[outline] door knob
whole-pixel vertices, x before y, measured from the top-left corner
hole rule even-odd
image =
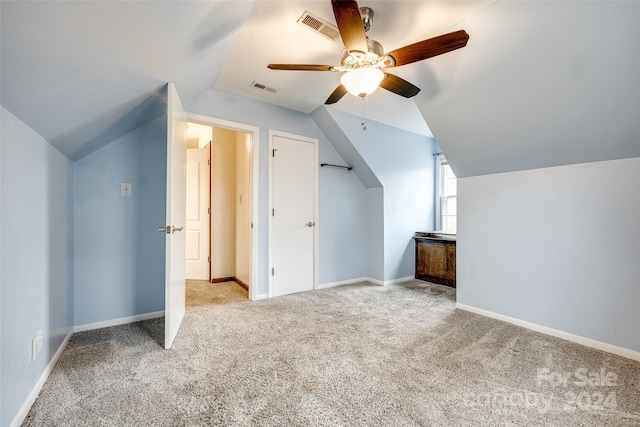
[[[168,234],[172,234],[176,232],[177,231],[181,231],[185,228],[183,227],[178,227],[172,226],[166,225],[168,226],[158,228],[158,231],[161,232]]]
[[[311,222],[306,223],[305,226],[307,227],[311,227],[315,226],[315,222],[309,221]]]

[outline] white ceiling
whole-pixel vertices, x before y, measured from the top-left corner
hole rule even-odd
[[[74,161],[162,113],[162,88],[168,80],[174,82],[184,103],[213,87],[308,113],[321,105],[338,84],[339,75],[335,73],[276,72],[265,68],[271,62],[338,63],[342,48],[340,40],[332,42],[297,24],[296,20],[306,9],[335,23],[329,0],[293,1],[106,1],[0,1],[1,14],[1,103]],[[389,50],[442,33],[457,22],[487,4],[491,0],[466,2],[383,1],[361,2],[374,8],[376,15],[370,36],[377,39]],[[429,136],[429,129],[414,102],[381,90],[367,100],[366,113],[369,118]],[[333,107],[360,115],[362,106],[358,99],[346,97]],[[248,87],[255,80],[280,88],[278,95],[268,95]],[[397,75],[409,78],[422,64],[414,64],[397,69]]]
[[[420,1],[361,1],[359,5],[372,7],[377,12],[369,36],[383,44],[386,51],[463,27],[471,36],[466,48],[393,70],[423,90],[409,100],[380,89],[366,99],[367,118],[428,136],[432,131],[459,177],[640,155],[640,1]],[[267,70],[267,63],[304,63],[337,64],[342,50],[341,42],[328,40],[295,23],[305,9],[333,22],[330,0],[196,1],[0,1],[0,103],[75,161],[162,113],[165,82],[174,81],[184,104],[215,88],[309,113],[322,104],[339,82],[338,73],[278,71]],[[360,116],[363,103],[349,95],[331,107]],[[249,88],[254,80],[280,89],[276,96]]]
[[[253,14],[247,21],[215,85],[219,89],[308,113],[322,104],[339,84],[340,73],[269,70],[266,66],[270,63],[286,63],[339,65],[344,46],[340,39],[331,40],[296,23],[305,10],[336,25],[330,1],[318,1],[266,1],[258,4]],[[446,33],[449,28],[494,0],[478,1],[360,1],[358,5],[371,7],[375,14],[372,27],[366,35],[382,44],[387,52],[415,42]],[[407,99],[384,90],[378,90],[367,98],[365,109],[368,118],[416,133],[432,136],[431,132],[412,99]],[[348,95],[331,107],[358,115],[362,114],[363,104],[358,98]],[[424,68],[424,64],[416,63],[390,70],[407,80]],[[253,81],[278,89],[276,94],[251,87]],[[439,61],[438,57],[426,61]]]

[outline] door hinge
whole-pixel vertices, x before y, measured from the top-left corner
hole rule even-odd
[[[272,216],[275,216],[275,209],[272,208]]]
[[[275,152],[279,150],[278,149],[274,149],[276,148],[272,149],[272,157],[275,157]]]
[[[208,263],[210,263],[210,256],[208,256]]]
[[[210,208],[208,208],[208,214],[210,214]]]
[[[275,270],[276,269],[272,268],[272,276],[276,275],[275,274]]]
[[[210,159],[209,160],[208,158],[207,163],[210,167]]]

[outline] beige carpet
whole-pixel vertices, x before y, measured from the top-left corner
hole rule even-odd
[[[455,309],[453,289],[417,281],[383,287],[363,283],[254,302],[238,297],[236,285],[232,283],[213,288],[229,295],[229,303],[190,306],[172,350],[164,351],[158,343],[163,333],[163,319],[74,334],[23,425],[30,426],[291,426],[620,426],[640,426],[640,363]]]
[[[232,281],[213,284],[205,280],[187,280],[186,287],[186,306],[190,307],[209,306],[232,303],[244,302],[248,302],[248,292],[236,282]]]

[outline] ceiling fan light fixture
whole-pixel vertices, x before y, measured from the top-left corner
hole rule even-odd
[[[381,82],[384,78],[384,74],[379,68],[356,68],[346,72],[346,73],[341,76],[340,82],[347,90],[351,94],[358,97],[363,98],[376,90]]]

